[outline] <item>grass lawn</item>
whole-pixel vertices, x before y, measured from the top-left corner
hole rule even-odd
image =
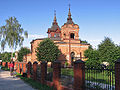
[[[17,76],[18,76],[25,82],[34,88],[40,90],[55,90],[53,88],[46,85],[44,85],[38,82],[33,80],[33,79],[25,77],[22,77],[22,75],[18,73],[17,72]]]
[[[111,73],[109,73],[109,75],[108,77],[108,72],[104,71],[105,72],[95,72],[97,71],[93,72],[90,72],[86,71],[85,75],[85,79],[89,81],[97,82],[100,83],[109,84],[113,85],[111,84],[115,85],[115,75]],[[71,68],[62,68],[61,71],[62,76],[63,75],[72,76],[73,78],[74,74],[73,69]],[[111,83],[110,81],[111,79]],[[110,75],[111,74],[111,77]],[[113,75],[113,76],[112,77],[112,75]]]
[[[5,67],[2,67],[1,69],[6,71],[10,71],[11,70]]]

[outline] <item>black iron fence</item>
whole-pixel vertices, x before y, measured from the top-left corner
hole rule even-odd
[[[103,67],[99,68],[101,67],[93,68],[88,67],[86,68],[85,69],[85,86],[86,90],[92,90],[90,89],[95,90],[115,90],[115,72],[114,68],[101,68]]]
[[[53,81],[53,77],[52,79],[53,75],[53,68],[51,67],[47,67],[47,73],[46,80],[49,81]]]
[[[40,64],[38,64],[37,67],[37,79],[40,79],[41,77],[41,71]]]

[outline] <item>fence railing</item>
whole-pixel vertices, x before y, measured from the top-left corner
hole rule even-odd
[[[76,62],[75,60],[73,67],[71,68],[66,68],[68,67],[63,68],[61,67],[61,63],[58,61],[53,62],[52,69],[51,67],[47,67],[47,63],[45,62],[43,62],[39,64],[36,62],[33,63],[33,64],[30,62],[26,63],[22,62],[15,62],[14,64],[17,69],[16,71],[19,73],[24,74],[22,73],[27,73],[27,77],[29,78],[33,78],[33,79],[38,81],[43,84],[45,84],[49,86],[52,86],[58,90],[120,90],[120,60],[118,60],[115,64],[115,68],[96,68],[85,67],[85,63],[83,61],[79,60],[77,60]],[[4,67],[10,68],[9,67],[9,63],[3,62],[1,63],[0,64]]]
[[[86,90],[92,89],[101,90],[115,90],[115,72],[113,68],[109,69],[111,68],[106,69],[108,68],[101,68],[103,67],[96,68],[92,67],[94,68],[87,67],[89,68],[85,68],[85,84]]]

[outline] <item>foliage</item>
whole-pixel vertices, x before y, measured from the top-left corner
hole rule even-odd
[[[46,39],[45,39],[41,42],[40,43],[37,48],[36,52],[37,60],[40,61],[44,61],[51,62],[57,59],[60,54],[60,49],[59,51],[58,46],[56,46],[52,40],[48,38]]]
[[[80,42],[83,43],[87,44],[89,43],[85,40]]]
[[[11,70],[5,67],[2,67],[2,70],[9,71]]]
[[[106,37],[105,38],[98,46],[98,49],[94,50],[95,49],[90,48],[84,52],[85,57],[89,58],[88,59],[86,62],[86,65],[94,66],[93,65],[97,67],[99,65],[103,63],[101,62],[108,62],[109,63],[109,67],[113,67],[115,63],[115,61],[119,59],[120,57],[120,46],[115,45],[114,43],[110,38]]]
[[[106,62],[104,61],[109,62],[110,65],[113,66],[114,66],[116,60],[120,58],[120,51],[119,46],[117,46],[113,43],[115,42],[111,42],[113,41],[109,38],[107,36],[104,41],[100,42],[102,43],[98,45],[98,50],[100,54],[100,58],[101,62]]]
[[[64,65],[66,66],[64,67],[66,67],[70,64],[66,61]]]
[[[0,53],[0,59],[4,62],[9,62],[11,59],[11,52],[3,52],[5,53]]]
[[[29,54],[30,53],[30,49],[29,49],[26,47],[21,47],[18,53],[18,59],[17,57],[18,61],[22,62],[23,60],[23,56]]]
[[[22,77],[22,75],[18,73],[17,72],[17,76],[21,77],[19,78],[21,79],[25,82],[32,86],[34,88],[38,90],[54,90],[54,88],[52,87],[50,87],[46,85],[44,85],[38,82],[33,80],[33,79],[25,77]]]
[[[90,67],[95,67],[95,68],[99,66],[100,64],[99,56],[99,52],[97,50],[89,49],[87,50],[86,50],[84,55],[86,55],[84,56],[88,58],[87,62],[86,60],[86,65]]]
[[[13,49],[16,49],[18,45],[21,46],[23,42],[24,41],[24,36],[26,37],[28,36],[28,33],[27,32],[22,29],[24,28],[21,28],[21,26],[18,21],[15,17],[10,17],[10,18],[6,20],[6,25],[0,27],[0,32],[1,42],[1,46],[2,50],[4,50],[6,43],[11,49],[13,53]],[[23,37],[23,32],[24,34],[24,35]]]

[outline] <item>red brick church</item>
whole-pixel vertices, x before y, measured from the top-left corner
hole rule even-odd
[[[51,27],[49,29],[48,27],[47,35],[48,33],[48,38],[49,38],[54,41],[54,42],[58,47],[61,51],[63,53],[59,56],[58,60],[62,61],[60,62],[64,62],[66,61],[70,64],[74,61],[78,59],[86,60],[84,58],[84,52],[87,48],[88,50],[89,44],[85,43],[83,44],[79,38],[79,29],[80,31],[79,25],[75,24],[72,19],[71,14],[70,7],[69,9],[68,16],[66,24],[65,22],[60,28],[57,22],[56,15],[56,13],[55,13],[53,22]],[[25,61],[33,61],[31,62],[37,61],[36,56],[36,51],[35,53],[36,48],[41,41],[45,39],[46,38],[38,38],[31,41],[31,53],[26,56]]]

